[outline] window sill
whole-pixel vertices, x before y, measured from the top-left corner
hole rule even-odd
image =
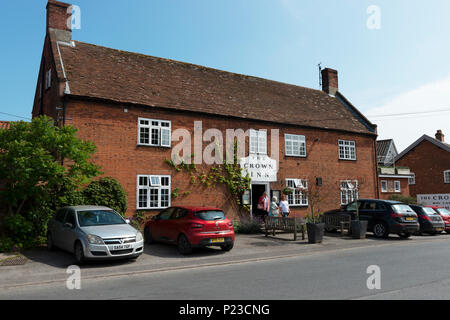
[[[169,149],[172,147],[170,146],[165,146],[155,145],[141,144],[137,144],[136,147],[147,147],[160,148]]]
[[[307,158],[307,155],[291,155],[285,154],[285,157],[300,158]]]
[[[338,160],[347,161],[355,161],[356,162],[357,161],[356,157],[355,159],[350,159],[338,158]]]

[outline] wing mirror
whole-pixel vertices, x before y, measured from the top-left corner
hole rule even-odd
[[[73,224],[69,223],[65,223],[64,226],[64,227],[72,229],[74,227]]]
[[[130,224],[130,220],[128,219],[127,219],[124,221],[128,224]]]

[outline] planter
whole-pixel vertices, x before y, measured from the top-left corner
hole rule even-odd
[[[397,174],[404,175],[409,175],[411,173],[409,168],[396,168]]]
[[[318,224],[312,223],[307,223],[306,226],[307,227],[308,241],[310,243],[321,243],[323,239],[324,232],[324,228],[325,224],[323,223],[316,223]]]
[[[352,237],[355,239],[365,239],[367,230],[368,221],[351,220],[351,229]]]
[[[395,168],[393,167],[380,167],[379,170],[380,168],[380,173],[383,174],[395,174]]]

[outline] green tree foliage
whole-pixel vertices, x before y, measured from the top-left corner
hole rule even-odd
[[[25,239],[13,239],[25,242],[38,239],[45,236],[47,223],[56,208],[66,205],[79,204],[82,200],[79,186],[89,183],[90,179],[99,174],[99,167],[90,161],[90,157],[97,150],[94,144],[76,137],[77,128],[67,126],[60,128],[55,126],[51,118],[43,116],[34,118],[32,122],[12,122],[9,129],[0,130],[0,180],[4,186],[0,191],[0,201],[9,209],[3,223],[6,231],[10,237],[27,238]]]
[[[124,216],[127,209],[127,198],[126,193],[124,189],[118,181],[110,177],[106,177],[99,180],[91,182],[83,191],[84,204],[105,206],[109,207],[113,209]]]

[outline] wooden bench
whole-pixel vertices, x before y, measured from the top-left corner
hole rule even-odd
[[[280,217],[275,217],[267,216],[265,219],[265,236],[267,237],[270,231],[274,237],[277,231],[290,232],[294,234],[294,241],[298,240],[297,239],[297,232],[301,232],[302,236],[302,240],[305,240],[305,234],[306,224],[301,220],[294,217],[290,218]]]
[[[323,214],[322,219],[325,224],[325,230],[336,229],[340,230],[341,234],[344,234],[344,229],[348,230],[350,233],[351,220],[351,216],[346,214],[342,214],[340,215],[324,215]]]

